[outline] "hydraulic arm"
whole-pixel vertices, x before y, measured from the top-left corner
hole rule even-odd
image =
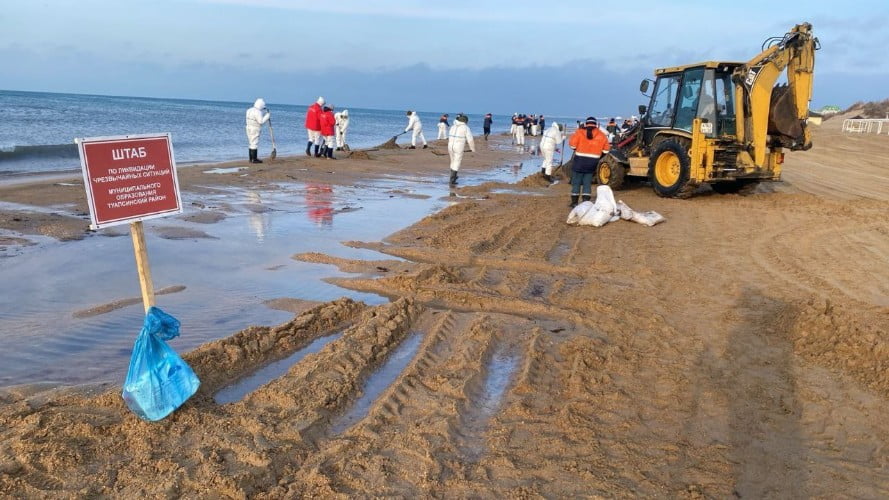
[[[771,135],[778,139],[778,145],[795,150],[805,150],[811,147],[810,135],[806,125],[809,104],[812,94],[814,56],[819,41],[811,33],[811,23],[797,24],[785,37],[768,39],[764,44],[763,51],[734,72],[737,128],[738,142],[745,146],[756,166],[763,166],[767,151],[767,137]],[[776,80],[787,70],[787,85],[775,87]]]

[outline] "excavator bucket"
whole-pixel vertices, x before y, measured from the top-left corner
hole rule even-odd
[[[783,146],[794,150],[807,149],[805,145],[804,122],[796,117],[795,97],[790,87],[786,85],[780,85],[773,88],[771,96],[771,103],[769,113],[768,134],[779,138]]]

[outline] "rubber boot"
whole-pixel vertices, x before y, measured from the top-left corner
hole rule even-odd
[[[569,207],[576,207],[578,203],[578,200],[579,196],[575,195],[571,195],[571,201],[569,205]]]
[[[453,185],[457,184],[458,175],[458,171],[454,170],[450,170],[450,174],[449,185]]]
[[[587,201],[591,201],[591,194],[583,194],[582,197],[582,201],[586,202]]]
[[[316,144],[314,147],[314,156],[317,157],[315,158],[320,157],[320,148],[321,146]]]
[[[334,149],[330,147],[327,147],[327,158],[330,159],[334,160],[337,158],[334,158],[333,153]]]
[[[428,148],[428,144],[424,144],[423,147],[423,149],[427,149]]]
[[[253,162],[253,158],[254,150],[248,148],[248,163],[252,163]]]
[[[312,141],[308,141],[305,153],[306,151],[306,156],[311,156],[311,150],[313,143]]]

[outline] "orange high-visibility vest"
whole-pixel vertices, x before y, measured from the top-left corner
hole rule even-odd
[[[586,128],[582,127],[577,129],[571,137],[569,141],[569,146],[575,150],[575,155],[595,158],[599,158],[610,150],[610,145],[607,136],[597,127],[593,127],[592,139],[587,139]]]

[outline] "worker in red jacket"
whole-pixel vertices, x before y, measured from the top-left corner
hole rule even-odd
[[[324,97],[319,97],[314,104],[309,107],[306,113],[305,126],[308,137],[308,142],[306,152],[306,156],[312,156],[311,150],[313,143],[315,147],[315,156],[319,156],[319,151],[321,144],[321,135],[320,116],[322,112],[322,107],[325,102]]]
[[[325,105],[319,117],[320,127],[320,132],[324,140],[324,143],[321,149],[321,153],[315,156],[325,157],[329,159],[335,159],[333,156],[333,152],[335,148],[335,128],[336,122],[332,106]]]

